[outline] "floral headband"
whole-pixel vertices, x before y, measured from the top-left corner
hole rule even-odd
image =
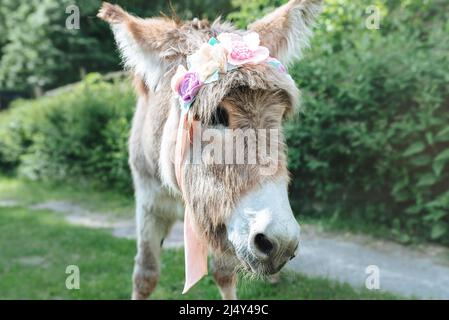
[[[260,40],[259,36],[255,31],[243,36],[233,33],[220,33],[217,38],[213,37],[206,43],[201,46],[194,54],[187,57],[187,61],[188,71],[183,65],[179,65],[177,70],[171,81],[171,88],[180,97],[181,108],[184,112],[188,111],[198,92],[202,86],[219,80],[219,75],[238,68],[244,65],[255,65],[264,62],[272,66],[281,72],[286,73],[287,71],[280,61],[270,56],[268,48],[260,45]]]

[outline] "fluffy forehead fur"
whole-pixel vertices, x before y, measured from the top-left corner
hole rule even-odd
[[[249,93],[259,90],[267,91],[272,93],[280,91],[284,92],[287,99],[283,99],[288,112],[299,104],[299,92],[292,78],[288,75],[280,72],[274,68],[266,64],[251,66],[245,66],[231,71],[225,74],[222,74],[219,81],[203,86],[200,90],[197,96],[196,101],[193,106],[194,113],[200,117],[203,121],[207,122],[211,115],[219,104],[226,96],[231,95],[236,88],[246,87],[251,90],[246,91]]]

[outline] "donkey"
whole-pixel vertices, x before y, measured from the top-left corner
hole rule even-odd
[[[243,36],[252,31],[260,36],[260,45],[269,50],[270,55],[286,65],[299,58],[311,35],[314,21],[321,8],[321,0],[291,0],[270,14],[248,26],[247,30],[237,30],[230,22],[222,22],[219,18],[212,23],[196,19],[184,22],[166,17],[142,19],[127,13],[120,6],[104,3],[97,16],[109,23],[126,67],[131,73],[138,98],[129,141],[129,160],[135,191],[137,236],[137,248],[133,276],[132,299],[146,299],[154,290],[160,274],[160,257],[163,241],[182,210],[182,205],[191,209],[194,227],[200,237],[206,241],[213,257],[213,276],[223,299],[236,299],[236,275],[239,270],[245,270],[250,274],[263,277],[275,274],[298,252],[300,228],[292,212],[288,198],[289,175],[286,164],[286,149],[282,132],[282,121],[299,106],[299,91],[291,77],[266,64],[246,65],[221,75],[219,80],[201,87],[191,107],[191,114],[204,128],[253,129],[276,129],[279,133],[276,143],[277,153],[274,170],[271,175],[261,174],[260,164],[218,164],[207,162],[194,165],[182,163],[182,186],[176,178],[174,161],[178,127],[180,123],[180,109],[177,96],[170,87],[178,65],[186,65],[188,56],[192,54],[211,38],[223,33],[230,33]]]

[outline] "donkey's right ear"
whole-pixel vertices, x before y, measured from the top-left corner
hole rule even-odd
[[[308,46],[308,41],[312,33],[312,28],[317,16],[321,11],[322,4],[323,0],[291,0],[263,18],[256,21],[247,27],[249,30],[257,32],[260,35],[261,45],[267,47],[272,55],[280,60],[285,64],[289,64],[301,56],[302,49]]]
[[[125,66],[136,74],[142,77],[149,88],[155,88],[161,77],[164,73],[164,63],[167,58],[178,54],[170,43],[177,38],[177,33],[178,27],[175,21],[165,18],[158,18],[144,19],[133,16],[128,13],[119,6],[104,2],[97,16],[110,24],[112,30],[114,34],[116,42],[120,50]]]

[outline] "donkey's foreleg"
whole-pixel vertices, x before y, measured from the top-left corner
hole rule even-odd
[[[154,290],[158,281],[160,272],[160,256],[162,243],[172,224],[172,220],[163,216],[158,210],[157,202],[158,202],[160,187],[149,184],[143,188],[140,186],[136,188],[136,213],[137,235],[137,254],[135,258],[135,262],[133,276],[133,288],[132,299],[146,299]]]
[[[224,257],[214,257],[212,266],[214,279],[218,287],[223,300],[236,300],[237,298],[236,292],[237,278],[235,267],[235,264],[232,259],[227,259]]]

